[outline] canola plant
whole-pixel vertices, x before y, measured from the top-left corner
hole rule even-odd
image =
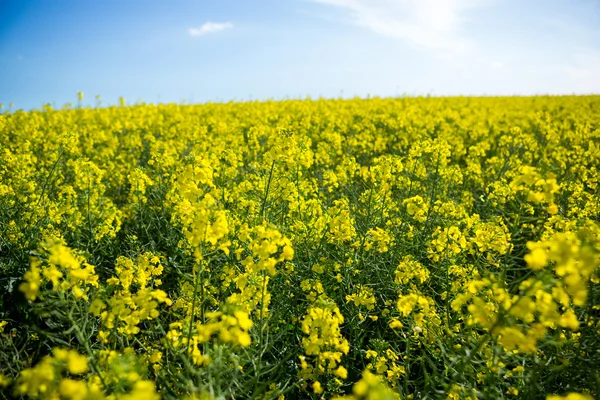
[[[514,399],[591,399],[600,395],[600,96],[558,97],[422,98],[276,101],[194,105],[139,105],[101,108],[82,107],[0,113],[0,387],[3,398],[94,400],[217,399]]]

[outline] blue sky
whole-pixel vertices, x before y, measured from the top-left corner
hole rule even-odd
[[[77,91],[84,91],[86,104],[96,104],[95,96],[100,95],[104,105],[117,103],[121,95],[129,102],[196,102],[280,98],[422,95],[480,95],[600,93],[600,0],[178,0],[98,0],[0,0],[0,103],[26,109],[49,103],[57,107],[76,100]]]

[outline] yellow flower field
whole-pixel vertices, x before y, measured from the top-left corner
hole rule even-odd
[[[369,399],[592,399],[600,394],[600,96],[562,97],[419,98],[332,100],[300,100],[194,105],[147,105],[8,112],[0,114],[0,385],[4,398],[59,399]]]

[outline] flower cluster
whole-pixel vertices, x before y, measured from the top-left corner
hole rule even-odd
[[[317,384],[319,376],[327,373],[341,375],[345,375],[345,369],[339,369],[342,356],[348,353],[349,349],[349,342],[341,336],[340,326],[345,321],[339,310],[330,300],[321,300],[316,305],[309,308],[302,321],[302,331],[305,335],[302,340],[302,345],[306,355],[311,357],[314,361],[312,363],[308,361],[305,356],[300,356],[302,370],[300,376],[307,379],[313,378]],[[318,387],[313,386],[315,393],[319,393],[320,382]]]
[[[598,397],[600,330],[600,98],[596,96],[453,98],[388,98],[212,103],[199,105],[141,104],[91,108],[83,106],[81,93],[77,108],[0,112],[0,391],[25,398],[91,400],[271,398],[327,398],[364,399],[427,398],[470,399],[522,398],[581,399]]]

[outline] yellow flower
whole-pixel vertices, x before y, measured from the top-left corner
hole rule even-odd
[[[578,329],[580,324],[575,314],[572,310],[568,310],[563,314],[561,315],[560,320],[559,322],[560,326],[568,328],[572,330],[576,330]]]
[[[29,271],[24,274],[24,278],[25,282],[21,283],[19,290],[24,293],[27,300],[34,301],[36,298],[40,288],[42,284],[42,280],[40,274],[40,269],[36,263],[32,263]]]
[[[546,264],[548,259],[547,256],[547,252],[543,249],[538,247],[534,247],[529,254],[525,255],[524,259],[529,267],[534,270],[539,270],[543,268]],[[530,247],[529,244],[528,242],[528,247]]]
[[[154,350],[151,355],[150,354],[149,361],[152,363],[157,363],[161,361],[162,357],[162,352],[157,350]]]
[[[288,245],[284,246],[281,254],[281,258],[287,260],[292,260],[294,255],[294,251],[292,247]]]
[[[324,268],[323,266],[318,264],[314,264],[311,269],[312,271],[317,273],[319,274],[323,274],[324,272]]]
[[[313,390],[313,392],[317,394],[321,394],[323,391],[323,389],[320,382],[319,381],[315,381],[312,386]]]
[[[249,330],[253,325],[253,324],[252,320],[248,317],[248,314],[242,311],[235,311],[233,315],[237,318],[237,322],[241,328],[245,330]]]
[[[367,370],[363,372],[363,378],[353,385],[353,394],[359,398],[376,399],[396,400],[400,399],[399,395],[391,389],[383,382],[382,378]]]
[[[237,337],[237,341],[239,344],[240,345],[244,347],[250,346],[251,342],[251,338],[249,334],[245,332],[240,332]]]
[[[366,355],[366,357],[367,359],[374,358],[378,357],[378,353],[376,351],[372,350],[367,350]]]
[[[545,400],[593,400],[593,398],[591,395],[587,394],[574,393],[570,393],[564,396],[556,395],[548,395]]]
[[[340,366],[336,369],[335,374],[335,375],[343,379],[347,379],[348,372],[347,369],[342,366]]]
[[[79,354],[74,351],[70,351],[68,357],[67,363],[67,367],[70,373],[75,374],[82,374],[88,371],[88,364],[87,357]]]
[[[394,319],[391,320],[389,324],[389,327],[393,329],[398,329],[403,327],[403,324],[398,320],[394,318]]]
[[[62,379],[59,385],[59,391],[61,395],[67,398],[75,400],[81,400],[85,399],[88,391],[85,382],[68,379]]]
[[[110,334],[110,332],[106,331],[99,331],[98,334],[98,336],[101,342],[103,343],[107,343],[108,341],[108,337]]]
[[[2,388],[6,387],[11,383],[11,379],[0,373],[0,388]]]
[[[128,394],[120,396],[119,399],[122,400],[160,400],[160,396],[156,392],[153,382],[144,380],[137,380],[134,384],[132,391]]]
[[[63,277],[63,275],[58,269],[55,265],[51,265],[43,270],[43,274],[44,276],[48,281],[52,282],[54,288],[58,287],[58,280]]]

